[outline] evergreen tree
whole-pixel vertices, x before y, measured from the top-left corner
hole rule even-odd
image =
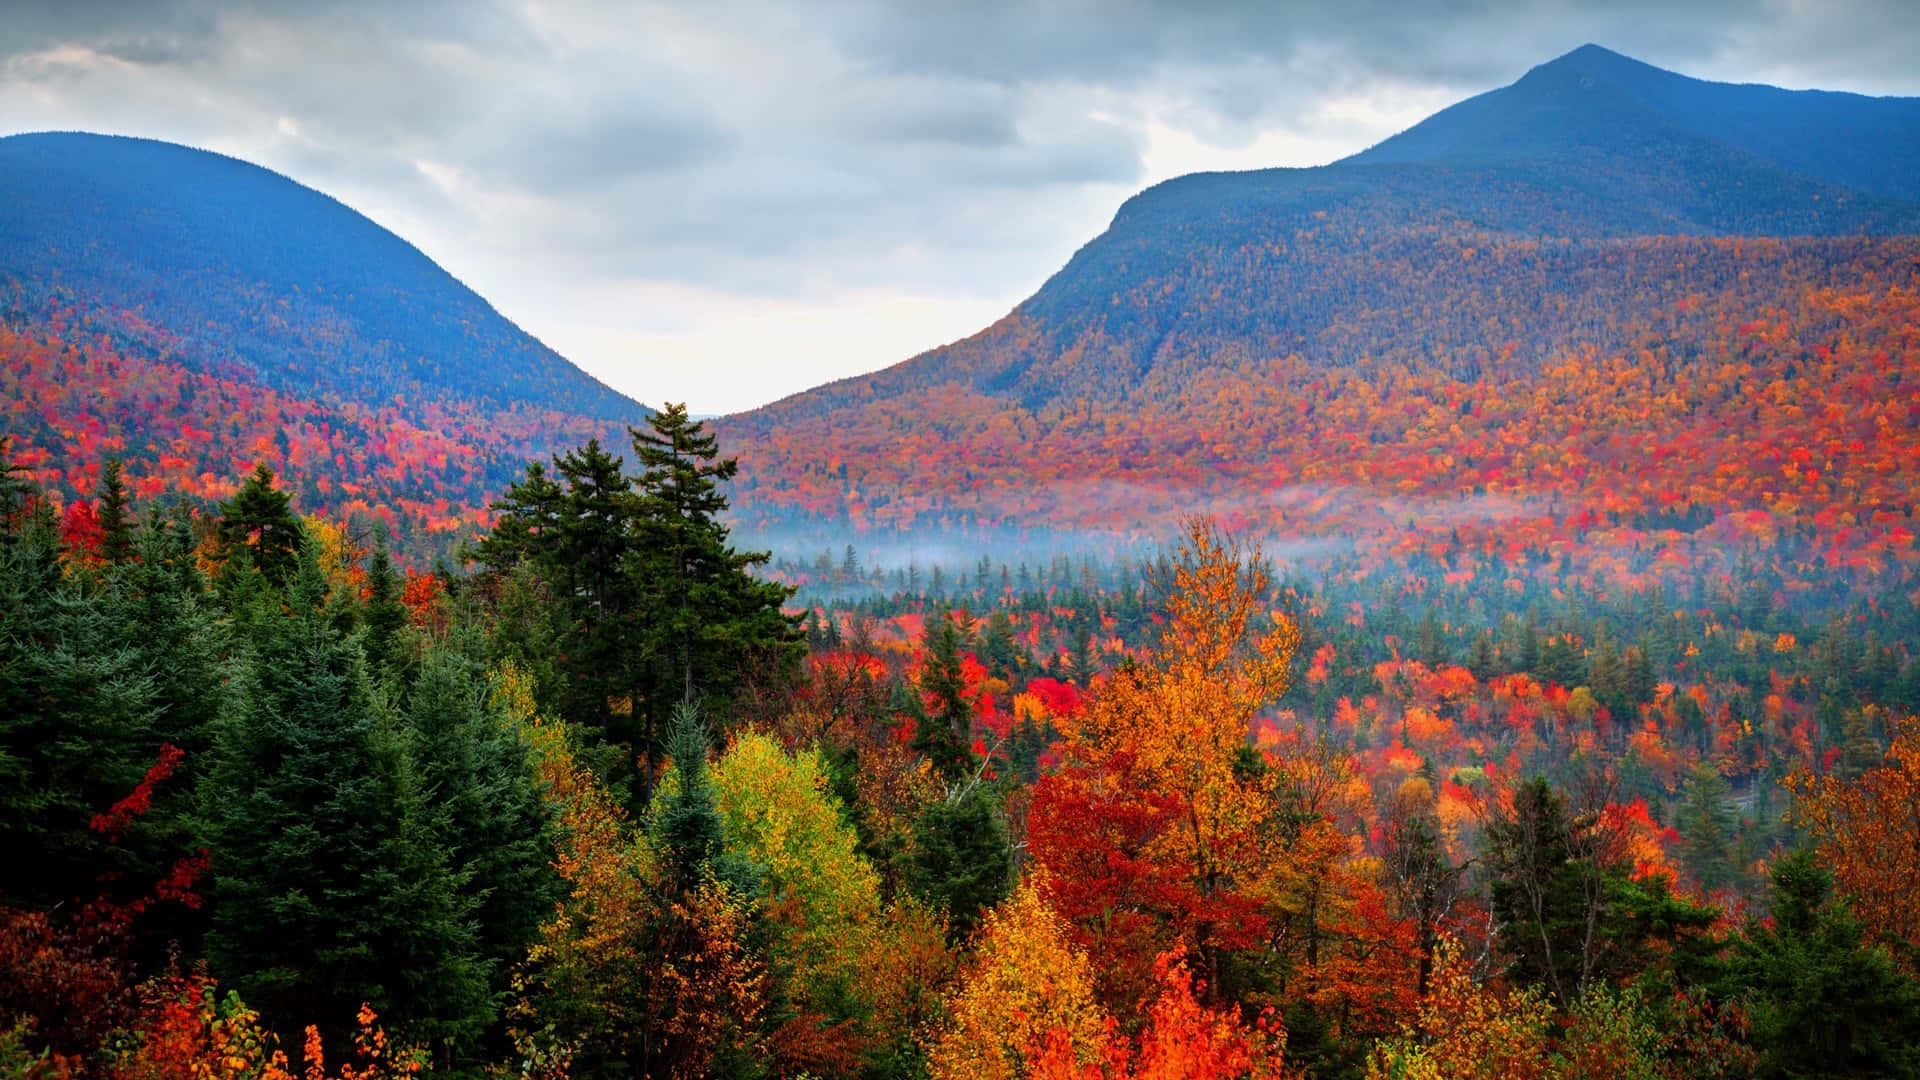
[[[752,576],[751,568],[768,562],[768,552],[736,552],[728,543],[729,529],[719,519],[729,505],[718,486],[738,472],[736,459],[718,459],[716,439],[688,416],[684,405],[670,405],[650,417],[649,429],[631,431],[638,466],[635,533],[638,542],[627,563],[647,615],[647,667],[633,709],[651,725],[642,742],[651,749],[653,729],[677,701],[691,703],[697,695],[717,709],[726,709],[755,657],[770,661],[771,670],[788,677],[796,675],[804,646],[795,619],[781,609],[793,590]]]
[[[218,728],[214,767],[203,782],[201,802],[208,846],[215,852],[208,954],[216,973],[291,1037],[303,1022],[340,1032],[362,1002],[371,1003],[400,1033],[450,1048],[470,1042],[488,1022],[485,986],[472,929],[474,905],[465,876],[447,865],[405,731],[379,716],[361,653],[328,609],[325,580],[311,551],[302,544],[285,598],[263,594],[248,622],[247,649]]]
[[[924,656],[919,685],[921,692],[931,703],[931,713],[917,719],[913,743],[914,749],[927,757],[943,781],[950,785],[961,782],[973,765],[974,759],[969,746],[972,726],[972,711],[964,695],[965,686],[961,656],[961,635],[952,617],[944,614],[928,626],[925,633]]]
[[[376,680],[383,679],[397,659],[398,636],[407,623],[406,611],[401,602],[402,585],[388,550],[386,531],[382,528],[374,552],[369,560],[366,578],[367,597],[362,622],[365,628],[363,646],[370,672]]]
[[[1682,839],[1682,864],[1702,888],[1711,891],[1723,890],[1733,885],[1736,872],[1731,856],[1735,844],[1737,823],[1729,806],[1730,787],[1725,779],[1707,763],[1695,765],[1689,775],[1686,786],[1686,800],[1677,823]]]
[[[88,826],[93,816],[129,794],[158,756],[153,675],[114,618],[106,597],[88,577],[63,574],[57,532],[45,514],[37,513],[0,528],[9,541],[0,548],[0,895],[14,905],[42,907],[93,897],[101,874],[154,870],[134,857],[127,845],[111,844]]]
[[[108,562],[116,565],[127,562],[134,554],[133,524],[130,515],[128,493],[122,478],[122,462],[116,455],[103,460],[96,495],[97,517],[102,530],[101,554]]]
[[[674,888],[688,892],[709,876],[733,887],[738,892],[751,892],[757,883],[754,868],[729,856],[725,847],[725,824],[718,810],[708,765],[709,745],[698,705],[683,703],[675,706],[663,745],[671,760],[671,783],[658,799],[650,821],[649,837],[668,869]]]
[[[1865,944],[1860,923],[1832,892],[1832,876],[1804,850],[1785,857],[1773,868],[1772,926],[1754,922],[1733,942],[1734,952],[1717,986],[1721,998],[1744,1002],[1752,1019],[1752,1038],[1764,1053],[1761,1075],[1771,1077],[1913,1076],[1920,1072],[1920,986],[1897,969],[1883,949]]]
[[[276,489],[274,471],[260,463],[233,497],[220,505],[218,532],[222,545],[229,553],[241,546],[249,547],[252,566],[270,583],[276,586],[284,585],[293,572],[303,535],[298,520],[291,511],[289,495]]]
[[[921,900],[948,913],[954,940],[964,940],[978,923],[983,913],[1007,895],[1011,871],[1011,855],[1005,825],[993,804],[988,788],[974,783],[933,805],[923,814],[916,828],[916,844],[908,876],[909,890]]]
[[[405,702],[405,721],[415,758],[419,786],[432,797],[424,814],[432,840],[455,875],[467,881],[466,898],[473,903],[476,960],[494,1000],[505,1000],[512,966],[522,960],[542,920],[550,914],[559,889],[549,863],[553,844],[548,811],[535,780],[528,747],[510,723],[489,702],[490,686],[483,672],[458,643],[429,646]]]
[[[1704,962],[1704,934],[1716,919],[1718,910],[1673,896],[1663,878],[1637,882],[1609,858],[1615,846],[1599,833],[1599,815],[1588,811],[1570,818],[1564,798],[1539,777],[1521,784],[1513,796],[1511,810],[1488,825],[1484,853],[1490,881],[1489,899],[1509,977],[1523,985],[1541,987],[1561,1008],[1569,1007],[1594,985],[1636,974],[1655,962],[1690,974]]]

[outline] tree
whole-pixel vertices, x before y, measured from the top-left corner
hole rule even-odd
[[[1920,974],[1920,887],[1920,720],[1904,716],[1885,718],[1892,735],[1881,762],[1850,781],[1801,773],[1788,777],[1786,784],[1798,797],[1792,815],[1814,842],[1815,850],[1873,940],[1886,945],[1908,972]]]
[[[1065,1043],[1072,1058],[1082,1064],[1094,1062],[1105,1042],[1105,1015],[1097,1004],[1087,956],[1070,944],[1058,917],[1046,906],[1041,886],[1031,879],[985,918],[972,964],[949,1003],[949,1015],[932,1042],[928,1059],[936,1080],[1008,1080],[1025,1075],[1026,1055],[1048,1037]]]
[[[1718,917],[1718,909],[1674,896],[1664,876],[1630,877],[1620,836],[1604,812],[1605,797],[1591,795],[1577,814],[1568,814],[1567,800],[1540,776],[1519,785],[1512,795],[1511,807],[1488,823],[1484,851],[1489,883],[1489,903],[1496,926],[1499,951],[1507,962],[1507,975],[1520,985],[1540,988],[1557,1007],[1568,1009],[1593,986],[1640,973],[1655,961],[1675,971],[1682,980],[1694,976],[1709,946],[1703,935]]]
[[[953,937],[963,940],[977,924],[981,914],[1006,895],[1011,871],[1011,851],[1004,822],[994,806],[987,786],[975,783],[951,789],[947,797],[929,806],[915,826],[915,844],[906,884],[915,896],[947,915]]]
[[[369,668],[376,680],[383,678],[397,659],[398,636],[407,623],[406,610],[401,602],[402,583],[394,568],[383,529],[367,568],[365,612],[362,621],[366,629],[363,645]]]
[[[1424,998],[1428,991],[1445,921],[1463,895],[1466,867],[1452,865],[1442,844],[1432,788],[1423,777],[1409,777],[1396,792],[1383,824],[1383,860],[1387,889],[1398,915],[1414,923],[1419,947],[1416,993]]]
[[[1894,966],[1885,949],[1868,943],[1861,922],[1833,892],[1833,876],[1808,852],[1800,850],[1782,859],[1773,869],[1772,926],[1754,922],[1734,942],[1733,954],[1718,988],[1721,999],[1745,1001],[1751,1016],[1753,1040],[1763,1052],[1761,1076],[1783,1077],[1912,1075],[1920,1069],[1920,986]]]
[[[455,641],[428,647],[417,677],[405,695],[404,718],[421,790],[431,795],[423,816],[453,878],[465,881],[464,902],[470,905],[474,958],[493,1001],[505,1000],[511,968],[523,958],[558,897],[558,882],[551,866],[550,813],[541,798],[525,737],[491,699],[489,682],[471,654],[471,643]]]
[[[394,1017],[410,1037],[435,1042],[447,1053],[470,1043],[488,1023],[488,1003],[483,968],[477,961],[469,879],[449,863],[435,830],[411,739],[377,708],[360,651],[332,616],[323,576],[309,547],[301,544],[284,606],[263,598],[248,622],[247,653],[220,721],[213,769],[202,778],[201,804],[214,861],[208,954],[215,969],[282,1028],[296,1017],[342,1022],[365,1002]]]
[[[87,826],[93,815],[138,783],[160,746],[154,671],[106,596],[82,575],[64,574],[57,537],[43,515],[0,530],[9,540],[0,550],[0,893],[12,904],[45,907],[93,895],[99,876],[138,869],[133,845],[112,845]]]
[[[258,465],[233,497],[220,505],[218,534],[223,547],[229,552],[242,545],[250,549],[251,564],[270,584],[283,586],[293,573],[302,539],[300,524],[290,508],[290,496],[276,488],[274,471],[263,463]]]
[[[1218,987],[1220,952],[1256,940],[1265,929],[1260,919],[1232,897],[1268,872],[1259,834],[1277,807],[1271,776],[1247,768],[1253,719],[1288,688],[1300,630],[1289,617],[1272,617],[1271,578],[1259,551],[1229,539],[1207,520],[1191,520],[1176,551],[1157,566],[1152,580],[1164,608],[1164,623],[1151,651],[1137,662],[1117,668],[1079,716],[1058,718],[1071,755],[1095,767],[1124,756],[1141,789],[1175,799],[1179,808],[1171,829],[1152,845],[1151,858],[1179,866],[1198,900],[1181,930],[1209,985]]]
[[[1712,893],[1729,888],[1735,883],[1736,869],[1732,856],[1737,824],[1729,804],[1731,789],[1724,778],[1710,764],[1703,762],[1695,765],[1688,777],[1685,802],[1677,823],[1682,839],[1682,864],[1700,887]]]
[[[640,476],[627,478],[620,460],[594,442],[556,458],[552,466],[564,486],[536,463],[495,507],[500,520],[473,553],[498,579],[496,613],[509,598],[527,599],[528,583],[515,577],[517,567],[534,567],[557,611],[550,627],[522,617],[502,642],[518,663],[534,660],[523,647],[552,633],[564,658],[556,667],[557,700],[550,702],[562,716],[609,741],[627,746],[643,763],[640,794],[651,781],[672,707],[700,698],[721,714],[755,673],[793,678],[805,646],[796,618],[781,611],[790,589],[754,578],[751,568],[768,560],[766,553],[733,551],[720,518],[728,504],[718,485],[734,475],[735,461],[717,458],[716,442],[677,405],[652,415],[649,430],[631,430]]]
[[[861,961],[856,951],[880,909],[878,876],[858,853],[856,836],[845,821],[843,809],[827,788],[827,776],[817,750],[788,754],[769,735],[744,731],[711,768],[712,784],[729,851],[740,861],[760,868],[760,894],[771,919],[783,925],[781,949],[802,983],[850,976]]]
[[[771,558],[767,552],[737,552],[728,543],[729,529],[719,519],[729,505],[718,484],[731,479],[739,468],[734,458],[718,458],[716,439],[688,416],[684,404],[671,404],[649,417],[649,429],[630,429],[640,474],[635,484],[635,549],[628,554],[629,569],[648,614],[648,680],[641,695],[650,716],[664,716],[674,700],[691,703],[699,693],[715,708],[724,709],[742,681],[742,658],[765,651],[794,675],[804,646],[796,618],[781,611],[792,589],[756,579],[749,571]]]
[[[129,509],[129,496],[122,477],[122,461],[116,456],[109,456],[102,462],[96,494],[97,516],[101,530],[101,556],[115,565],[127,562],[134,555],[134,531]]]
[[[919,687],[932,708],[916,723],[913,745],[915,750],[926,756],[946,784],[960,784],[975,762],[968,747],[972,732],[973,709],[966,696],[966,685],[960,653],[961,635],[953,617],[949,614],[938,617],[926,629]]]

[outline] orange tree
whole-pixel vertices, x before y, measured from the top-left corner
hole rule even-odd
[[[1920,971],[1920,837],[1920,720],[1910,716],[1890,717],[1874,708],[1869,713],[1883,720],[1892,736],[1883,761],[1853,780],[1796,773],[1784,782],[1797,796],[1794,818],[1814,841],[1816,851],[1872,938],[1884,945],[1909,972]]]
[[[1150,981],[1153,957],[1178,943],[1192,950],[1208,988],[1217,996],[1221,955],[1261,942],[1268,925],[1250,886],[1265,873],[1262,834],[1276,807],[1271,781],[1248,742],[1253,718],[1286,691],[1300,631],[1291,619],[1270,611],[1271,577],[1258,549],[1232,540],[1209,521],[1193,520],[1175,551],[1156,568],[1154,583],[1162,593],[1163,631],[1148,654],[1112,673],[1082,713],[1061,719],[1068,768],[1038,783],[1029,820],[1031,854],[1047,870],[1049,901],[1071,921],[1077,941],[1107,957],[1117,976],[1104,981],[1109,1004],[1131,1004]]]

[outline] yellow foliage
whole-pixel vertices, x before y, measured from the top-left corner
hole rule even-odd
[[[1050,1033],[1061,1032],[1077,1061],[1092,1063],[1105,1043],[1105,1018],[1095,1000],[1093,977],[1086,956],[1069,945],[1060,921],[1044,902],[1038,882],[1029,877],[1011,897],[984,919],[973,965],[950,1004],[950,1016],[930,1049],[929,1063],[936,1080],[1012,1080],[1025,1075],[1024,1057]]]
[[[1368,1080],[1531,1080],[1546,1075],[1549,1062],[1547,1039],[1553,1008],[1534,991],[1500,992],[1474,983],[1458,942],[1449,937],[1438,948],[1430,993],[1419,1004],[1417,1027],[1404,1030],[1402,1038],[1378,1047],[1369,1063]]]
[[[816,750],[790,755],[769,735],[748,731],[737,738],[710,770],[717,806],[725,824],[727,848],[761,868],[768,907],[774,918],[789,929],[781,938],[803,981],[819,976],[856,971],[862,962],[866,928],[880,911],[878,875],[856,851],[856,835],[844,822]]]

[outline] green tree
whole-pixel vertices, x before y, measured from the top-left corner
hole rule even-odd
[[[749,663],[763,662],[777,672],[793,676],[805,647],[796,619],[781,610],[793,590],[752,576],[751,568],[768,562],[768,552],[737,552],[728,544],[729,530],[719,519],[729,504],[718,486],[737,473],[737,460],[718,457],[716,439],[688,416],[685,406],[671,404],[649,417],[649,428],[630,431],[640,472],[636,485],[636,549],[629,555],[629,568],[647,612],[649,674],[643,695],[648,717],[664,718],[674,701],[691,702],[698,695],[714,708],[724,710],[743,685]]]
[[[1920,987],[1897,969],[1883,948],[1866,945],[1860,923],[1833,892],[1831,874],[1803,850],[1784,857],[1773,870],[1772,926],[1753,921],[1738,939],[1717,990],[1722,999],[1743,1001],[1752,1017],[1752,1038],[1764,1053],[1762,1075],[1774,1077],[1910,1076],[1920,1072]]]
[[[456,878],[466,881],[465,898],[471,904],[476,960],[496,1003],[507,999],[511,967],[523,959],[542,921],[551,914],[560,886],[549,862],[553,845],[549,809],[542,799],[526,742],[519,728],[491,702],[491,684],[464,641],[429,645],[405,702],[405,721],[415,759],[418,784],[432,798],[422,811],[430,826],[431,836]]]
[[[0,550],[0,895],[15,905],[47,906],[93,896],[101,873],[126,873],[141,868],[126,845],[110,844],[88,827],[90,819],[130,792],[157,758],[155,682],[139,650],[129,644],[101,589],[89,576],[63,574],[57,532],[43,514],[13,519],[0,533],[8,538]]]
[[[474,903],[467,878],[447,865],[406,731],[380,714],[357,642],[341,633],[310,545],[301,545],[283,604],[272,593],[259,597],[217,735],[214,767],[204,778],[201,796],[208,845],[214,852],[208,955],[216,972],[291,1037],[307,1021],[339,1033],[361,1003],[370,1002],[398,1031],[452,1052],[478,1035],[488,1021],[486,989],[472,930]]]
[[[923,719],[917,718],[913,743],[914,749],[927,757],[943,780],[950,785],[961,783],[975,762],[969,747],[972,728],[972,710],[964,695],[965,687],[961,655],[961,634],[951,615],[943,615],[926,628],[923,663],[919,684],[922,695],[931,701],[931,708]]]
[[[134,532],[129,507],[129,497],[122,475],[123,468],[121,460],[115,455],[103,460],[96,492],[97,517],[102,530],[102,554],[109,563],[120,564],[127,562],[134,554]]]
[[[249,548],[252,567],[274,586],[284,585],[293,573],[303,536],[297,517],[291,512],[289,495],[275,488],[275,474],[267,465],[259,464],[232,498],[220,504],[218,535],[223,546],[229,553],[241,546]]]
[[[1735,884],[1736,871],[1732,856],[1737,836],[1737,823],[1730,805],[1731,789],[1726,780],[1708,763],[1699,763],[1690,771],[1686,785],[1686,799],[1677,823],[1682,838],[1681,861],[1688,872],[1701,887],[1709,891],[1724,890]]]
[[[907,882],[910,891],[921,900],[949,915],[951,934],[962,941],[978,923],[983,913],[1007,895],[1011,874],[1011,853],[1005,824],[990,797],[990,788],[974,783],[957,790],[925,811],[916,827],[916,842]]]
[[[407,613],[401,602],[402,583],[394,567],[388,548],[386,532],[382,527],[374,552],[369,559],[366,577],[367,595],[362,623],[365,628],[363,647],[371,674],[377,680],[382,679],[397,662],[400,634],[407,624]]]

